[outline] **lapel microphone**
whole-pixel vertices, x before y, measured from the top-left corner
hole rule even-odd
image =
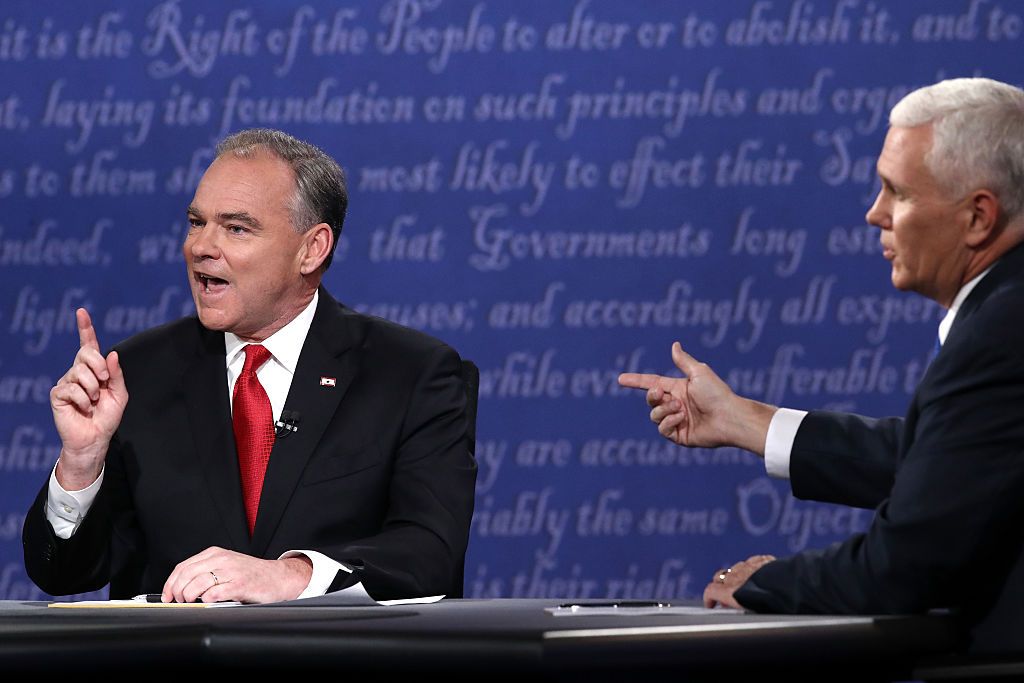
[[[300,413],[296,411],[283,410],[279,419],[275,424],[275,438],[284,438],[290,434],[298,431],[298,424],[300,420]]]

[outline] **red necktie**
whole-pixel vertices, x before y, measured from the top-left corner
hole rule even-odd
[[[238,456],[244,502],[250,535],[252,535],[257,514],[265,472],[275,438],[271,405],[266,392],[258,380],[256,372],[271,356],[270,352],[262,345],[246,345],[245,350],[246,357],[242,372],[236,381],[233,393],[233,428]]]

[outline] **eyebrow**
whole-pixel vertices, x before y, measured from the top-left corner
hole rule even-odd
[[[257,229],[262,227],[259,220],[247,212],[228,212],[216,214],[215,218],[221,223],[228,222],[240,222]],[[187,210],[188,214],[200,218],[204,217],[202,212],[193,205],[190,205]]]

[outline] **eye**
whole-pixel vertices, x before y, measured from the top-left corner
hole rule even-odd
[[[240,225],[230,224],[225,226],[225,228],[230,234],[237,235],[241,235],[250,231],[247,228]]]
[[[901,190],[892,185],[889,181],[883,180],[882,183],[883,190],[887,193],[892,195],[897,199],[905,199],[905,194]]]
[[[205,224],[205,222],[193,216],[188,216],[188,223],[191,229],[195,229],[203,227]]]

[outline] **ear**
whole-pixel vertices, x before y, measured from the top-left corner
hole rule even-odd
[[[318,270],[331,252],[333,245],[333,232],[327,223],[319,223],[308,230],[303,236],[305,249],[300,261],[300,274],[305,275],[310,275]]]
[[[966,243],[969,247],[976,248],[982,246],[992,237],[997,226],[1001,211],[998,199],[990,190],[981,189],[973,192],[967,199],[968,204],[965,210],[970,212],[969,223],[965,236]]]

